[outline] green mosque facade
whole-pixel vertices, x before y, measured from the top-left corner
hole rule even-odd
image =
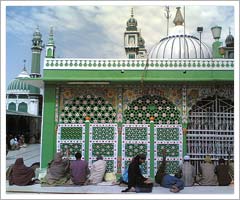
[[[96,160],[96,156],[102,154],[107,162],[107,170],[120,174],[135,155],[139,153],[145,153],[147,158],[144,168],[144,173],[153,177],[161,159],[161,150],[166,147],[168,156],[168,164],[167,169],[169,173],[175,173],[178,166],[182,161],[184,155],[188,154],[197,170],[199,164],[208,153],[215,162],[221,157],[226,158],[230,151],[233,160],[234,120],[234,60],[217,53],[219,48],[219,42],[215,42],[212,51],[208,51],[207,46],[203,46],[202,53],[197,52],[199,39],[188,35],[170,35],[163,39],[147,53],[144,40],[137,28],[137,20],[133,17],[133,10],[124,35],[124,46],[126,51],[127,59],[87,59],[55,58],[55,48],[52,28],[50,32],[49,41],[47,45],[42,77],[32,77],[32,80],[39,80],[44,82],[44,98],[41,140],[41,168],[46,168],[49,161],[53,159],[56,152],[70,150],[70,158],[74,159],[75,152],[80,151],[85,160],[89,161],[89,166]],[[174,21],[177,28],[184,23],[182,18],[180,9],[178,7]],[[187,41],[187,46],[176,46],[176,40],[180,44],[183,40]],[[187,55],[175,54],[183,48]],[[161,51],[163,45],[167,50]]]

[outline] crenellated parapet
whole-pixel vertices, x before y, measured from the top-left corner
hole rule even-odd
[[[144,59],[88,59],[66,58],[63,59],[59,58],[52,59],[45,59],[44,64],[44,70],[62,70],[60,69],[69,70],[111,70],[146,70],[144,69],[151,70],[234,70],[234,60],[232,59],[173,59],[169,60],[161,59],[148,59],[150,60]]]

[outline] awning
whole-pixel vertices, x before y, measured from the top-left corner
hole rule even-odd
[[[6,115],[10,115],[21,116],[31,117],[40,118],[43,116],[29,114],[29,113],[22,112],[12,111],[7,110],[6,113]]]

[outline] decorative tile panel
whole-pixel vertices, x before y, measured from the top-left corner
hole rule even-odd
[[[125,123],[130,124],[149,124],[150,122],[150,117],[154,117],[154,123],[159,124],[181,124],[181,121],[180,112],[174,104],[165,98],[160,96],[154,95],[145,95],[134,100],[128,105],[124,113],[124,119]]]
[[[90,122],[93,123],[110,123],[115,122],[117,113],[116,114],[116,110],[107,100],[106,102],[104,98],[93,95],[84,95],[86,96],[80,95],[80,96],[72,98],[72,92],[70,91],[72,90],[66,90],[64,93],[65,98],[71,98],[73,99],[67,100],[64,101],[64,105],[60,113],[60,120],[59,118],[60,123],[68,124],[70,123],[74,124],[75,123],[82,123],[84,122],[86,117],[90,117]]]
[[[117,124],[90,124],[90,128],[89,155],[89,166],[91,167],[93,162],[95,161],[98,155],[102,155],[107,162],[107,171],[112,172],[117,172],[117,153],[118,131]]]
[[[174,174],[178,172],[179,168],[179,161],[172,161],[167,159],[166,169],[166,173],[170,174]],[[157,161],[157,165],[158,167],[161,163],[161,161]]]
[[[122,131],[122,172],[126,169],[133,158],[137,155],[142,153],[146,155],[146,162],[144,165],[144,174],[149,176],[150,174],[150,125],[142,124],[123,124]]]
[[[182,127],[181,125],[155,125],[154,130],[154,169],[156,174],[159,164],[162,159],[162,149],[166,148],[167,160],[167,169],[166,169],[168,173],[173,174],[177,172],[176,170],[182,162],[183,150],[183,143],[182,145],[183,140]]]
[[[80,152],[82,153],[82,157],[84,158],[85,144],[85,125],[83,124],[58,124],[57,133],[57,152],[58,152],[62,151],[64,155],[64,159],[66,157],[66,153],[68,149],[70,152],[70,159],[75,159],[75,154],[76,152]]]

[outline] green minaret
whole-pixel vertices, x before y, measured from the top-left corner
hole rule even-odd
[[[33,35],[32,44],[32,49],[31,47],[32,53],[32,59],[31,72],[30,77],[34,78],[39,77],[41,76],[40,72],[40,68],[41,52],[43,47],[42,40],[42,36],[40,32],[38,27],[37,27]]]
[[[50,30],[48,44],[46,46],[46,58],[54,58],[55,56],[55,48],[56,48],[54,44],[53,29],[53,27],[51,27]]]

